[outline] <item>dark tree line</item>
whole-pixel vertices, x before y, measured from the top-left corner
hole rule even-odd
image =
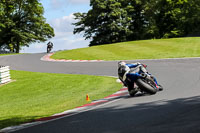
[[[48,24],[43,16],[44,10],[41,3],[37,0],[0,0],[0,49],[8,49],[12,52],[20,53],[19,52],[21,47],[25,46],[29,46],[31,43],[36,42],[43,42],[50,38],[54,37],[54,31],[52,27]]]
[[[75,19],[78,21],[75,24],[74,35],[83,31],[85,39],[92,39],[89,46],[113,43],[118,42],[136,40],[156,38],[165,38],[180,37],[189,36],[200,35],[200,0],[90,0],[90,4],[91,8],[87,13],[75,13]]]

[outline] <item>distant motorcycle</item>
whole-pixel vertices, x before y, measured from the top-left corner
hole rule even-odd
[[[47,45],[47,53],[50,53],[53,48],[53,43],[51,42],[50,41]]]
[[[139,91],[143,93],[146,92],[144,93],[153,94],[157,94],[155,93],[159,90],[161,90],[164,88],[160,85],[158,85],[158,84],[155,77],[154,78],[151,74],[142,72],[141,70],[138,72],[134,71],[134,69],[130,71],[130,72],[126,74],[126,81],[121,80],[124,78],[122,76],[124,75],[121,69],[119,67],[118,69],[118,74],[119,78],[124,84],[124,85],[128,87],[128,89],[130,96],[133,96]]]

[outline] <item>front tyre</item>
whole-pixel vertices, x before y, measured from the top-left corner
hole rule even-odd
[[[49,47],[48,49],[47,47],[47,53],[51,52],[50,51]]]
[[[137,81],[136,82],[140,89],[150,94],[156,94],[157,90],[156,86],[154,85],[156,84],[151,81],[147,79],[137,79]]]

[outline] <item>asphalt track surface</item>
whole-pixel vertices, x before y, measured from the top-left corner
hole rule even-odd
[[[16,131],[16,133],[199,133],[200,131],[200,59],[196,58],[192,59],[178,59],[156,60],[141,60],[140,62],[148,65],[148,71],[157,77],[159,83],[163,85],[164,90],[154,95],[137,95],[136,97],[124,96],[114,102],[96,107],[95,109],[71,116],[52,121],[35,126]],[[29,54],[25,55],[20,55],[0,57],[0,65],[9,65],[14,70],[21,70],[37,72],[57,73],[76,74],[101,75],[110,76],[117,76],[117,61],[116,61],[85,63],[64,63],[40,61],[40,58],[45,54]],[[135,62],[134,60],[129,62]]]

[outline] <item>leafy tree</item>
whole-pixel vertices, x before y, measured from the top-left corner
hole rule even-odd
[[[54,31],[52,27],[49,27],[51,26],[44,21],[46,21],[44,17],[42,16],[44,12],[42,5],[37,1],[39,0],[1,0],[1,7],[3,7],[1,12],[5,13],[4,14],[4,15],[0,21],[1,26],[0,33],[0,42],[1,46],[6,46],[6,47],[14,50],[14,52],[19,53],[20,48],[24,46],[28,46],[31,44],[29,43],[38,42],[43,42],[47,40],[48,38],[52,38],[54,35]]]
[[[93,8],[86,13],[75,13],[75,18],[78,22],[74,23],[75,26],[74,33],[75,34],[82,32],[84,32],[84,37],[87,39],[92,39],[89,46],[119,42],[124,41],[145,39],[158,38],[164,38],[175,37],[200,35],[200,2],[197,0],[105,0],[91,0],[89,5]]]
[[[197,0],[184,0],[184,5],[182,7],[181,14],[179,18],[179,22],[178,29],[182,29],[183,31],[183,35],[186,36],[194,36],[198,35],[199,37],[200,33],[200,24],[199,26],[200,22],[200,2]]]
[[[151,30],[153,30],[154,36],[156,38],[160,38],[177,37],[190,35],[199,33],[200,29],[199,23],[200,21],[200,3],[196,0],[150,0],[149,3],[150,4],[146,7],[149,7],[148,12],[147,10],[148,14],[147,16],[150,23],[151,21]]]
[[[79,21],[78,22],[73,24],[77,27],[74,30],[74,34],[82,32],[84,32],[84,36],[87,40],[88,39],[92,38],[92,41],[91,41],[89,46],[119,42],[128,40],[127,39],[127,35],[131,34],[133,32],[128,29],[128,28],[130,24],[129,22],[130,18],[127,18],[127,12],[123,7],[122,9],[122,4],[117,0],[91,0],[90,6],[93,8],[87,12],[89,13],[75,13],[75,19]]]
[[[7,35],[4,35],[7,33],[8,35],[6,28],[7,30],[6,25],[8,26],[11,25],[10,22],[10,18],[9,20],[8,15],[6,17],[6,14],[8,14],[10,13],[12,9],[11,8],[9,4],[8,6],[8,2],[6,3],[5,4],[5,0],[2,0],[0,3],[0,10],[1,8],[0,13],[0,19],[1,17],[0,22],[0,46],[1,48],[5,48],[9,47],[5,44],[6,40],[8,43],[7,38],[2,38]],[[6,32],[5,34],[3,33]]]
[[[135,40],[146,39],[147,37],[146,33],[147,35],[146,29],[147,31],[148,20],[147,20],[145,15],[146,11],[146,2],[147,4],[146,0],[125,0],[127,1],[123,1],[121,2],[127,4],[125,5],[124,5],[126,12],[127,10],[128,16],[130,19],[130,23],[129,30],[133,31],[132,32],[132,34],[130,35],[128,40]]]
[[[79,21],[73,24],[75,25],[74,34],[76,34],[82,32],[84,32],[84,37],[87,39],[92,39],[89,46],[119,42],[133,40],[145,39],[153,37],[153,33],[149,34],[152,29],[149,29],[149,23],[148,18],[146,15],[147,9],[147,4],[146,0],[95,0],[91,0],[89,5],[93,8],[86,13],[75,13],[75,19]]]
[[[0,18],[2,18],[3,18],[4,14],[3,8],[4,10],[4,6],[1,2],[0,4]],[[1,31],[4,26],[4,25],[1,21],[2,19],[0,21],[0,33]]]

